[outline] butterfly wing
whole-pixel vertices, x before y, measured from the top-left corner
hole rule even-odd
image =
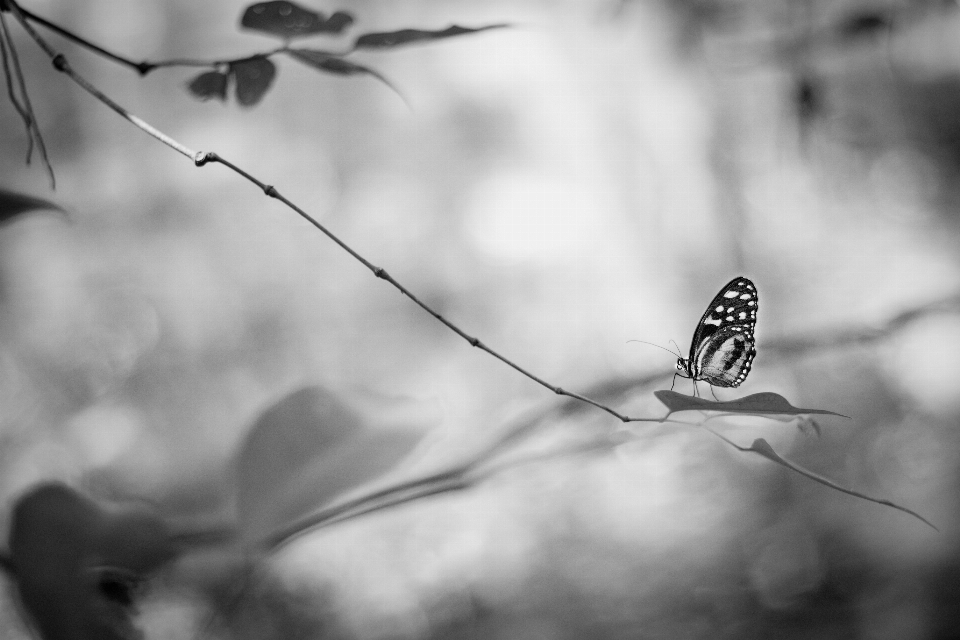
[[[726,326],[713,333],[710,338],[704,342],[696,355],[695,365],[698,372],[697,379],[703,380],[714,386],[725,387],[737,387],[747,378],[756,354],[755,342],[739,326]]]
[[[714,386],[727,387],[737,387],[746,379],[756,353],[754,333],[758,307],[758,297],[755,285],[747,278],[739,277],[732,280],[720,290],[708,306],[696,328],[690,350],[689,363],[690,375],[696,380],[703,380]]]

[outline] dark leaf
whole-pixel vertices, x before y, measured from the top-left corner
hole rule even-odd
[[[875,12],[865,12],[854,14],[841,21],[837,28],[838,32],[842,39],[853,40],[871,36],[883,31],[884,32],[889,31],[893,23],[891,17],[885,13]]]
[[[43,210],[53,210],[65,213],[61,207],[49,201],[20,193],[12,192],[0,189],[0,223],[11,221],[21,214],[32,211]]]
[[[326,51],[300,48],[302,49],[290,49],[285,52],[292,57],[312,67],[340,75],[370,74],[377,75],[374,71],[364,66],[349,61],[335,54]]]
[[[352,24],[354,20],[353,16],[347,12],[339,11],[335,11],[327,20],[325,24],[325,32],[330,33],[340,33]]]
[[[188,89],[193,95],[202,100],[207,100],[212,98],[216,98],[222,101],[226,100],[227,87],[228,83],[228,74],[215,71],[208,71],[201,74],[192,79],[188,85]]]
[[[258,103],[268,90],[276,74],[276,67],[270,60],[262,56],[257,56],[231,63],[230,72],[234,77],[236,85],[236,97],[241,106],[252,106]]]
[[[21,601],[45,640],[128,640],[143,636],[134,626],[131,614],[138,593],[135,587],[174,556],[166,524],[157,515],[140,506],[131,508],[104,508],[89,498],[62,484],[45,482],[18,499],[13,510],[9,542],[11,563]]]
[[[365,34],[357,38],[354,44],[355,49],[385,48],[420,42],[447,38],[494,29],[505,28],[508,24],[495,24],[474,28],[461,27],[454,25],[442,30],[405,29],[392,32],[382,32]]]
[[[349,13],[337,11],[327,19],[323,14],[315,12],[285,0],[253,4],[246,9],[241,19],[241,26],[286,39],[307,36],[320,33],[339,33],[353,23],[353,17]]]
[[[250,543],[259,542],[276,529],[329,503],[344,493],[384,473],[406,456],[421,436],[408,429],[368,429],[361,416],[334,394],[322,388],[308,387],[287,396],[262,413],[242,446],[238,459],[238,509],[242,537]]]
[[[775,451],[768,442],[761,438],[755,439],[750,447],[743,447],[714,431],[707,429],[712,433],[740,451],[755,453],[814,481],[836,490],[858,498],[894,508],[915,517],[937,531],[937,527],[925,518],[913,511],[885,499],[878,499],[844,487],[832,480],[805,468],[780,456]]]
[[[285,52],[292,57],[310,66],[329,73],[339,75],[354,75],[363,74],[373,76],[395,91],[397,91],[389,81],[374,69],[358,64],[326,51],[310,49],[289,49]]]
[[[719,411],[738,414],[757,415],[806,415],[810,414],[831,415],[842,417],[848,417],[828,410],[799,408],[793,406],[784,398],[776,393],[766,392],[754,394],[730,401],[714,401],[682,394],[673,391],[659,390],[653,393],[669,410],[668,415],[676,412],[692,410],[703,411]]]

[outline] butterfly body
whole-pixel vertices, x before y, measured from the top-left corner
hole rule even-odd
[[[724,286],[711,302],[702,316],[695,330],[688,358],[677,358],[678,375],[697,381],[704,381],[713,386],[726,387],[737,387],[747,378],[756,354],[756,344],[754,335],[758,306],[758,297],[756,287],[748,278],[737,277]]]

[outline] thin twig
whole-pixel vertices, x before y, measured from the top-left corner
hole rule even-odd
[[[21,103],[16,93],[15,87],[13,83],[13,72],[7,48],[10,37],[9,31],[4,16],[0,12],[0,57],[2,57],[2,62],[8,96],[16,111],[23,121],[28,135],[28,148],[25,161],[29,164],[32,156],[33,144],[33,138],[31,129],[32,119],[29,113]],[[12,43],[8,46],[12,47]]]
[[[475,337],[470,335],[422,301],[383,269],[370,262],[308,213],[280,193],[274,186],[264,183],[241,168],[213,152],[208,152],[197,158],[197,165],[201,166],[209,162],[216,162],[224,165],[253,183],[268,196],[280,201],[325,235],[367,268],[377,277],[388,282],[433,317],[474,347],[484,351],[525,376],[556,394],[569,397],[593,406],[614,416],[623,422],[638,421],[658,421],[658,418],[634,418],[626,416],[603,404],[580,394],[567,391],[546,381],[525,369],[485,344]]]
[[[49,160],[42,134],[37,123],[35,113],[32,107],[16,49],[8,31],[4,17],[0,13],[0,26],[3,30],[5,43],[9,52],[11,66],[15,73],[22,103],[18,109],[26,122],[28,134],[31,141],[28,147],[27,163],[29,164],[32,153],[34,140],[38,149],[43,163],[51,180],[51,187],[55,190],[56,180],[52,165]],[[4,54],[4,64],[6,65],[6,54]]]
[[[117,63],[133,68],[143,75],[150,69],[144,70],[143,65],[148,63],[137,63],[117,54],[113,53],[58,25],[49,21],[42,17],[35,14],[24,8],[17,5],[16,8],[24,17],[46,28],[79,45],[89,49],[102,56]],[[8,0],[8,3],[12,5],[16,4],[13,0]]]
[[[131,113],[103,93],[88,81],[73,70],[65,56],[52,48],[31,26],[17,4],[14,0],[7,0],[8,6],[21,25],[51,59],[55,68],[64,73],[83,89],[119,114],[125,119],[156,139],[191,159],[195,159],[198,154]]]

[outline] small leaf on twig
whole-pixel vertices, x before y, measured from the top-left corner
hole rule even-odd
[[[255,56],[250,58],[230,63],[230,72],[236,80],[236,97],[241,106],[251,106],[257,104],[269,88],[276,74],[276,67],[270,60],[263,56]]]
[[[453,25],[445,29],[439,30],[404,29],[391,32],[380,32],[365,34],[358,37],[354,44],[354,49],[372,49],[393,47],[425,41],[442,39],[494,29],[505,28],[508,24],[495,24],[474,28],[470,28]]]
[[[339,33],[353,23],[353,15],[339,10],[326,19],[322,13],[315,12],[285,0],[258,3],[248,6],[241,19],[241,26],[250,29],[287,39],[307,36],[320,33]]]
[[[61,207],[50,201],[19,193],[12,192],[0,189],[0,224],[14,219],[21,214],[38,210],[54,210],[65,213]]]
[[[765,392],[754,394],[730,401],[713,401],[682,394],[673,391],[659,390],[653,393],[669,410],[668,415],[676,412],[692,410],[703,411],[719,411],[738,414],[759,415],[806,415],[810,414],[831,415],[842,417],[849,417],[828,410],[800,408],[792,406],[787,400],[778,394],[770,392]]]
[[[735,448],[741,451],[755,453],[814,481],[846,494],[865,500],[894,508],[915,517],[935,530],[940,530],[924,517],[913,511],[885,499],[875,498],[842,486],[830,479],[818,474],[780,456],[764,438],[758,438],[748,447],[742,447],[731,440],[708,428],[707,431],[720,438]]]
[[[385,84],[399,94],[396,88],[383,76],[373,69],[350,61],[329,52],[321,50],[300,48],[296,49],[287,49],[285,52],[292,57],[307,65],[326,72],[338,75],[371,75]]]
[[[228,75],[218,71],[209,71],[200,74],[191,80],[188,86],[189,91],[196,97],[204,101],[213,98],[225,101],[226,99],[228,80]]]

